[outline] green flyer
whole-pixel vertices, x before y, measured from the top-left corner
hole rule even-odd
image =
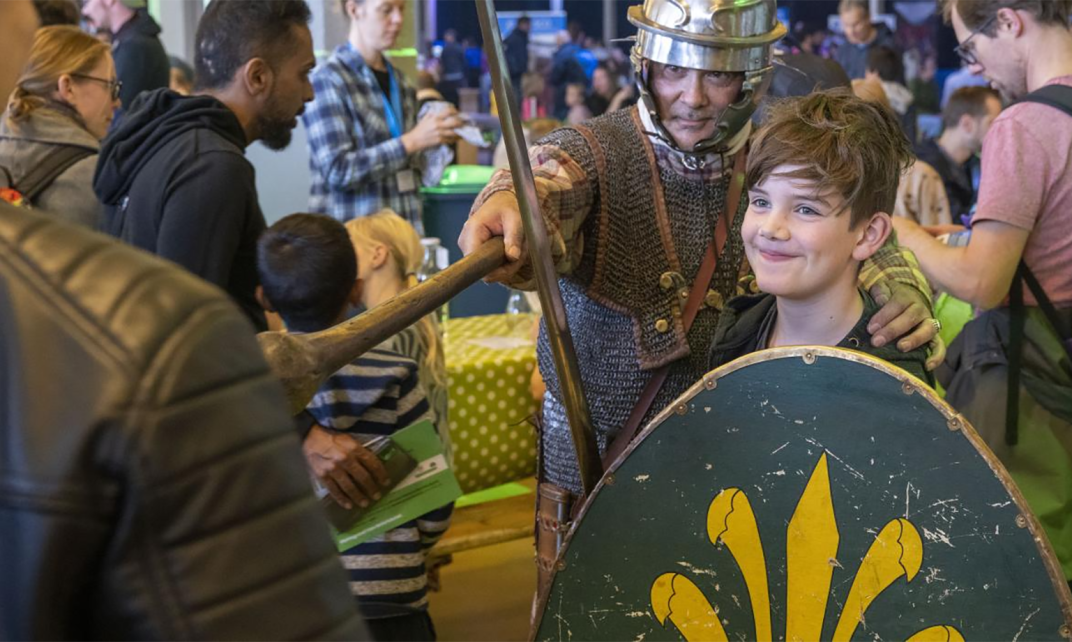
[[[333,533],[339,551],[343,552],[404,523],[456,500],[462,492],[445,456],[442,444],[431,421],[423,421],[391,434],[390,439],[419,463],[416,469],[369,509],[359,522],[347,531]]]

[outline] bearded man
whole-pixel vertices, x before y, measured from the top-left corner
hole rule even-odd
[[[234,3],[215,0],[207,7],[196,33],[196,95],[186,97],[164,89],[144,94],[130,106],[120,126],[106,139],[101,151],[93,187],[105,207],[105,231],[127,242],[172,261],[227,291],[260,331],[268,329],[264,314],[254,296],[257,284],[256,241],[266,226],[258,201],[252,164],[244,157],[245,148],[258,139],[276,151],[288,145],[298,117],[314,96],[309,76],[315,65],[309,21],[311,12],[303,0],[254,0]]]
[[[708,371],[708,353],[722,304],[736,293],[747,272],[739,226],[749,202],[742,197],[744,161],[751,129],[750,118],[772,75],[770,46],[786,33],[775,17],[774,0],[744,4],[727,0],[652,1],[629,9],[629,19],[639,29],[632,55],[641,103],[550,134],[529,150],[540,208],[545,221],[600,452],[620,453],[633,433]],[[934,337],[936,324],[929,320],[928,288],[912,257],[890,243],[862,270],[861,281],[885,306],[869,327],[876,347],[895,340],[902,351],[919,347]],[[504,236],[509,263],[489,278],[522,288],[531,288],[533,271],[524,247],[521,218],[509,171],[498,172],[478,198],[458,243],[468,254],[492,236]],[[539,364],[547,384],[540,452],[542,480],[574,494],[581,493],[581,481],[547,335],[543,330],[538,347]]]

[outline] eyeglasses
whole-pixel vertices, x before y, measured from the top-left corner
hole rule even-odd
[[[992,23],[996,20],[997,16],[995,15],[982,24],[980,27],[972,31],[968,38],[954,49],[955,52],[966,65],[974,65],[979,64],[974,52],[974,48],[968,46],[972,39],[989,28]]]
[[[119,99],[122,87],[122,81],[118,80],[113,80],[77,73],[72,73],[70,76],[82,79],[99,82],[104,84],[110,88],[112,100],[118,100]]]

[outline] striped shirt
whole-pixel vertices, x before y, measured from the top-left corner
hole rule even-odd
[[[410,325],[383,343],[381,347],[395,352],[415,361],[419,368],[419,377],[427,393],[427,397],[434,416],[434,423],[443,443],[448,462],[453,463],[453,447],[449,437],[448,392],[444,385],[436,385],[436,378],[445,383],[447,378],[442,334],[439,335],[440,347],[434,368],[439,372],[433,373],[426,362],[427,351],[422,342],[420,333],[416,325]]]
[[[323,384],[307,408],[321,426],[347,432],[363,442],[394,432],[432,416],[423,388],[419,382],[416,363],[395,353],[376,348],[340,370]],[[342,558],[349,575],[351,591],[357,598],[365,618],[375,618],[396,616],[427,608],[427,592],[425,558],[427,552],[447,529],[453,506],[447,505],[344,552]]]
[[[302,117],[307,133],[312,178],[309,205],[309,211],[329,215],[343,222],[390,208],[408,221],[423,235],[420,198],[417,190],[401,192],[397,175],[404,171],[411,172],[413,186],[420,186],[423,154],[407,155],[400,137],[393,137],[387,121],[385,96],[371,69],[351,44],[347,43],[338,47],[311,75],[315,98],[307,107]],[[394,78],[400,85],[403,133],[415,127],[418,110],[415,91],[399,70],[392,67]]]

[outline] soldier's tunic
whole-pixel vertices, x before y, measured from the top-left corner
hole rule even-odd
[[[601,454],[626,422],[653,372],[670,363],[668,378],[645,417],[644,424],[708,372],[708,353],[723,302],[737,293],[738,278],[747,272],[740,230],[748,202],[744,192],[703,304],[687,336],[682,323],[683,307],[726,202],[731,157],[710,156],[703,168],[689,168],[681,154],[648,138],[645,114],[633,108],[600,116],[581,125],[555,131],[529,150],[541,209],[547,226],[582,380]],[[537,359],[547,387],[541,448],[543,478],[575,493],[582,492],[579,473],[546,331],[541,329]],[[926,282],[911,260],[890,243],[872,261],[881,268],[869,267],[861,276],[866,287],[885,277],[915,285]],[[514,189],[508,172],[498,172],[474,204],[474,212],[494,192]],[[532,269],[522,269],[512,287],[533,288]],[[749,131],[738,136],[737,147],[743,146]]]

